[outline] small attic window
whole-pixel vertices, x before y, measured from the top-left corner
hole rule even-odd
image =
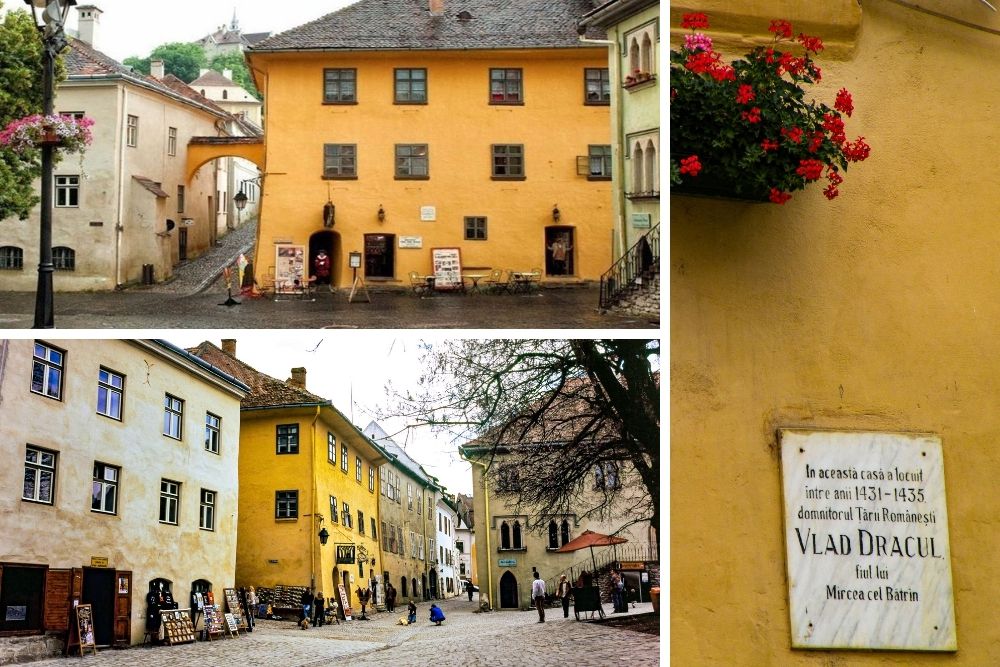
[[[461,21],[468,21],[472,19],[472,14],[468,11],[461,11],[456,17]]]

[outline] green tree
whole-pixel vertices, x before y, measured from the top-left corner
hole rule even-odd
[[[165,73],[172,74],[188,84],[200,75],[200,70],[206,66],[206,58],[202,48],[199,44],[176,42],[163,44],[155,48],[147,58],[131,56],[124,60],[123,64],[133,67],[136,71],[146,74],[150,74],[150,62],[157,59],[163,60]]]
[[[427,425],[450,433],[465,444],[464,454],[485,464],[491,492],[504,497],[537,520],[572,512],[580,516],[596,515],[620,521],[619,527],[646,520],[658,531],[660,514],[659,340],[505,340],[453,340],[427,347],[420,358],[425,369],[417,392],[398,393],[388,414],[405,417],[411,426]],[[594,492],[595,473],[607,482]],[[524,471],[515,482],[511,483],[510,472]]]
[[[258,90],[255,86],[244,57],[242,53],[236,52],[231,52],[216,56],[209,64],[209,68],[220,73],[227,69],[232,70],[232,80],[259,99],[261,97]]]
[[[42,65],[42,49],[37,29],[30,14],[23,10],[6,11],[0,24],[0,82],[0,129],[7,126],[11,121],[42,112],[43,102]],[[19,154],[0,145],[0,220],[16,215],[20,219],[26,219],[31,209],[39,200],[33,184],[40,172],[40,150]],[[65,71],[58,60],[56,66],[56,82],[63,78]],[[4,1],[0,0],[0,10]]]

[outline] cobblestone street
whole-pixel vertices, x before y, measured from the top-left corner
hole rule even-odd
[[[538,624],[535,611],[473,612],[477,604],[461,597],[439,603],[448,618],[440,627],[427,621],[429,603],[418,604],[418,623],[408,627],[397,625],[401,612],[375,614],[370,621],[356,621],[302,631],[290,621],[259,621],[255,632],[232,639],[150,648],[136,647],[126,650],[102,650],[96,657],[89,654],[81,664],[96,666],[143,665],[153,667],[172,667],[179,664],[256,665],[275,667],[299,667],[327,665],[373,665],[455,667],[502,665],[600,667],[617,664],[641,667],[659,665],[660,637],[576,620],[571,611],[569,619],[563,619],[561,609],[546,610],[546,624]],[[66,659],[59,658],[30,663],[34,666],[67,665]],[[648,602],[629,611],[633,614],[652,611]],[[606,614],[612,606],[605,605]]]

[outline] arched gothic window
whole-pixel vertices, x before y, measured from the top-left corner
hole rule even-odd
[[[644,164],[644,155],[643,150],[640,144],[636,143],[632,153],[633,169],[633,177],[632,192],[639,193],[644,192],[644,180],[643,176]]]
[[[558,536],[558,528],[556,523],[553,519],[549,524],[548,531],[548,548],[555,549],[559,547]]]
[[[512,531],[513,535],[512,544],[514,549],[522,549],[522,537],[521,526],[519,522],[515,520]]]
[[[647,143],[644,153],[644,162],[645,160],[644,171],[645,175],[644,182],[648,191],[653,191],[658,190],[658,176],[657,153],[656,148],[650,139]]]
[[[500,531],[501,533],[501,549],[511,549],[511,543],[510,528],[506,521],[502,522]]]
[[[561,524],[561,544],[564,545],[570,541],[570,529],[568,520],[563,520]]]

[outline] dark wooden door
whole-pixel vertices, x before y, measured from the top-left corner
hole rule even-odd
[[[131,643],[132,571],[115,571],[116,586],[114,612],[114,647],[128,647]]]

